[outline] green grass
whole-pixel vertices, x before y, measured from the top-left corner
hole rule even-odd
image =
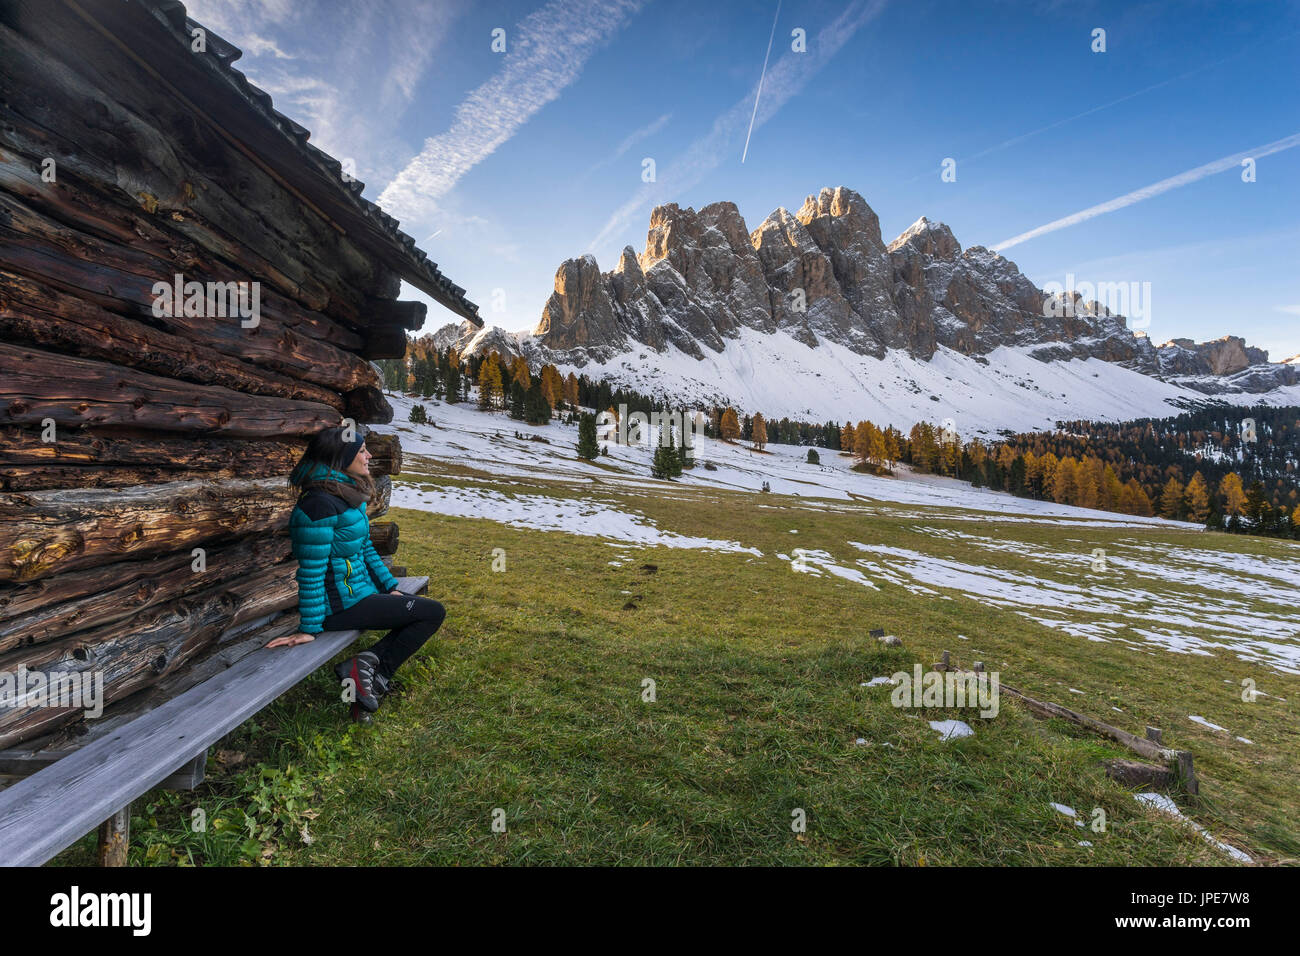
[[[859,682],[934,661],[946,649],[961,667],[982,659],[1009,684],[1141,734],[1147,723],[1164,728],[1166,744],[1194,752],[1202,794],[1176,797],[1185,814],[1266,863],[1298,857],[1296,712],[1300,682],[1224,653],[1204,658],[1074,638],[949,589],[946,600],[885,584],[878,591],[828,575],[795,574],[776,554],[800,547],[828,550],[846,568],[862,555],[846,542],[882,543],[976,564],[992,556],[969,541],[940,539],[919,529],[943,527],[1062,549],[1122,551],[1124,539],[1294,557],[1283,543],[1165,529],[1102,529],[955,520],[943,509],[835,505],[769,495],[678,487],[665,494],[582,489],[531,479],[527,486],[499,485],[501,492],[599,498],[645,515],[665,530],[744,543],[765,556],[618,545],[597,539],[398,509],[404,562],[449,609],[445,627],[400,674],[399,687],[370,727],[351,726],[323,669],[222,743],[247,759],[229,771],[210,760],[210,781],[192,794],[153,793],[135,805],[132,862],[414,865],[421,864],[592,864],[1221,865],[1228,860],[1182,824],[1145,811],[1101,770],[1103,757],[1132,755],[1061,721],[1038,721],[1004,697],[997,718],[982,720],[972,712],[895,709],[887,687],[861,688]],[[943,743],[926,720],[966,719],[976,736]],[[1086,820],[1103,809],[1106,831],[1080,830],[1048,804],[1069,804]],[[997,567],[1044,576],[1033,557],[998,552]],[[1189,722],[1196,713],[1255,741],[1249,746]],[[1247,676],[1278,697],[1243,703],[1238,684]],[[485,482],[459,466],[442,466],[434,483]],[[185,826],[196,806],[222,825],[196,835]],[[884,649],[866,633],[877,626],[901,637],[903,648]],[[86,839],[56,862],[86,862],[94,842]],[[1141,583],[1141,575],[1115,570],[1117,588]],[[506,549],[506,571],[492,571],[493,548]],[[806,814],[806,833],[792,831],[792,812]],[[645,680],[654,680],[656,700],[642,700]],[[505,832],[492,828],[496,810],[504,811]]]

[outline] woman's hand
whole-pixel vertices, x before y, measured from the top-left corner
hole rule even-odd
[[[403,592],[399,589],[395,589],[390,592],[391,595],[403,596]]]
[[[265,645],[268,648],[284,646],[290,646],[310,642],[314,640],[314,636],[303,632],[299,632],[294,634],[275,638]]]

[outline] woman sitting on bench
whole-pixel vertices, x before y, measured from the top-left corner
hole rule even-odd
[[[376,489],[367,469],[371,456],[359,435],[349,439],[347,430],[335,426],[317,433],[291,474],[289,483],[303,489],[289,523],[293,555],[299,563],[297,573],[300,632],[268,642],[268,647],[289,646],[313,640],[313,635],[324,631],[390,629],[389,633],[371,648],[335,666],[340,682],[351,680],[356,699],[352,709],[354,719],[376,711],[398,667],[413,654],[438,630],[446,614],[441,602],[400,593],[396,579],[381,560],[370,540],[366,504]]]

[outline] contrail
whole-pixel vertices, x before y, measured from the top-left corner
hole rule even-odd
[[[742,165],[745,161],[749,143],[761,95],[763,83],[774,38],[775,30],[781,6],[781,0],[778,0],[778,5],[772,27],[766,54],[756,94],[754,107],[742,156]]]
[[[1263,157],[1300,145],[1300,132],[1256,149],[1234,154],[1184,172],[1046,224],[1002,242],[992,247],[993,251],[997,252],[1041,235],[1061,229],[1134,204],[1231,168],[1239,166],[1244,159]]]

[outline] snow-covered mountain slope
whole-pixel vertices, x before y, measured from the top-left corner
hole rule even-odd
[[[708,351],[699,360],[669,346],[662,354],[646,351],[620,354],[603,363],[591,363],[580,371],[593,378],[605,377],[648,394],[668,397],[674,404],[734,404],[744,412],[816,422],[866,419],[906,431],[916,422],[952,420],[961,436],[985,436],[1002,429],[1023,431],[1052,428],[1059,419],[1122,420],[1173,415],[1195,403],[1208,401],[1205,394],[1096,358],[1044,362],[1031,356],[1031,347],[1000,347],[986,356],[968,356],[941,346],[930,360],[916,358],[901,350],[890,350],[881,360],[827,341],[813,348],[781,332],[766,334],[743,329],[721,352]],[[1289,386],[1261,394],[1231,393],[1212,397],[1228,404],[1300,405],[1300,386]]]

